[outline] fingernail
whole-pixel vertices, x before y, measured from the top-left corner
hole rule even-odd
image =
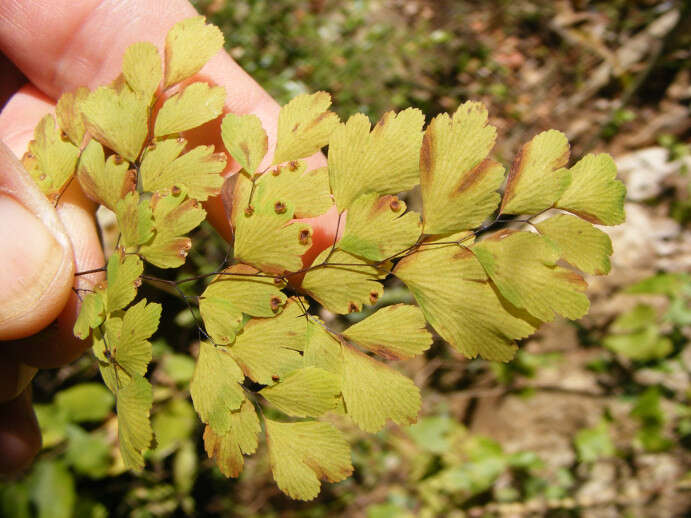
[[[63,251],[59,244],[42,222],[12,197],[0,193],[0,294],[0,327],[6,323],[36,309],[36,305],[42,294],[48,289],[63,261]]]

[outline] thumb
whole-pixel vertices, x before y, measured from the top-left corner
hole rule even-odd
[[[18,339],[35,334],[55,319],[64,307],[71,292],[74,270],[72,246],[54,208],[37,188],[29,175],[6,145],[0,142],[0,340]]]

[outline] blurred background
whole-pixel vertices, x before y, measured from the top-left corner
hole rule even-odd
[[[439,342],[422,358],[397,364],[423,389],[423,409],[419,423],[408,429],[391,426],[375,436],[347,429],[353,448],[354,476],[339,484],[326,484],[315,502],[293,502],[280,493],[271,478],[265,448],[246,460],[245,471],[238,480],[226,480],[204,455],[198,420],[187,398],[198,334],[182,302],[150,287],[150,297],[164,301],[166,326],[154,344],[153,377],[157,383],[153,421],[158,441],[146,471],[138,476],[125,472],[117,448],[112,395],[101,385],[95,363],[89,355],[63,369],[40,372],[33,385],[45,446],[28,475],[0,484],[0,516],[9,518],[130,517],[402,517],[682,517],[691,510],[691,270],[690,193],[691,9],[687,1],[355,0],[198,0],[195,7],[223,29],[229,53],[283,104],[299,93],[327,90],[334,96],[334,109],[343,118],[362,110],[375,120],[388,110],[416,106],[430,116],[454,109],[467,99],[484,101],[500,134],[494,157],[508,165],[522,143],[546,128],[564,130],[572,143],[572,162],[588,152],[605,150],[614,156],[628,189],[627,223],[609,230],[614,245],[613,268],[609,277],[590,279],[591,314],[577,323],[556,319],[522,344],[516,360],[506,365],[465,359]],[[223,260],[226,248],[208,227],[200,228],[182,277],[214,271]],[[392,283],[380,304],[408,301],[410,295]],[[190,293],[199,293],[203,286],[189,286]]]

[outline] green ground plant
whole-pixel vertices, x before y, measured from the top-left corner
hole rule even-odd
[[[356,114],[343,123],[330,109],[330,96],[323,92],[296,97],[280,110],[276,151],[270,159],[267,135],[256,115],[223,114],[224,88],[193,80],[195,75],[224,44],[220,31],[200,17],[179,22],[167,36],[163,61],[153,43],[136,43],[124,53],[122,74],[111,85],[64,94],[55,114],[41,119],[23,162],[45,194],[57,202],[70,181],[78,181],[87,196],[116,213],[119,235],[115,249],[105,265],[106,281],[82,294],[82,308],[73,332],[82,339],[90,338],[103,381],[114,397],[122,466],[136,470],[145,468],[145,451],[166,441],[164,425],[156,439],[150,416],[157,389],[146,376],[154,351],[149,340],[158,328],[162,307],[137,295],[142,280],[164,286],[188,302],[202,337],[189,387],[194,409],[204,424],[204,449],[226,476],[237,477],[265,434],[271,468],[278,487],[291,498],[309,500],[318,496],[322,480],[337,482],[352,474],[350,445],[336,423],[350,421],[365,432],[379,432],[389,420],[404,426],[417,421],[422,399],[414,382],[383,361],[413,358],[428,349],[434,340],[427,323],[452,347],[466,356],[506,362],[515,356],[515,343],[558,315],[577,320],[589,310],[582,273],[607,274],[612,250],[608,236],[594,226],[622,223],[624,190],[609,154],[587,155],[568,168],[569,145],[564,133],[549,129],[523,145],[507,175],[503,165],[489,157],[497,136],[482,103],[465,102],[452,114],[440,114],[425,126],[425,116],[416,108],[387,113],[372,127],[366,115]],[[173,280],[157,277],[150,271],[182,267],[193,244],[187,234],[205,219],[204,201],[221,194],[233,232],[232,245],[222,269],[198,276]],[[406,285],[418,303],[387,305],[342,331],[332,329],[316,315],[318,307],[340,315],[358,313],[384,296],[384,281],[392,276]],[[300,219],[322,215],[333,209],[338,212],[334,241],[309,264],[302,262],[312,243],[312,227]],[[225,150],[189,144],[184,133],[219,117]],[[422,214],[409,210],[399,195],[420,185]],[[328,146],[328,166],[308,172],[305,159]],[[204,292],[191,298],[180,286],[208,279]],[[240,172],[223,180],[229,154],[241,167]],[[171,415],[190,414],[189,404],[169,402]],[[69,462],[78,470],[100,470],[77,459]],[[178,451],[183,468],[192,449]],[[187,362],[177,357],[178,369],[186,370]]]

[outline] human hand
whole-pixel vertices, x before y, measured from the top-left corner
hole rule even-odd
[[[94,0],[76,3],[65,0],[0,4],[0,50],[9,60],[0,60],[0,73],[5,91],[0,91],[0,102],[7,101],[0,115],[0,237],[3,247],[0,256],[0,340],[4,340],[0,357],[0,418],[0,473],[13,473],[27,466],[40,447],[40,434],[31,408],[29,383],[37,368],[55,367],[76,359],[89,344],[76,339],[71,332],[79,309],[79,300],[72,288],[88,289],[103,278],[100,273],[75,277],[74,272],[102,268],[104,260],[93,217],[94,207],[74,181],[54,208],[40,192],[16,159],[24,153],[38,120],[54,108],[55,100],[65,92],[84,86],[91,88],[108,83],[119,73],[123,51],[136,41],[151,41],[162,49],[166,32],[178,21],[196,15],[194,8],[185,0],[139,2],[135,0]],[[201,71],[200,78],[225,87],[227,96],[225,111],[241,114],[252,113],[259,117],[269,137],[270,150],[274,146],[279,107],[276,102],[225,53],[219,53]],[[332,243],[338,216],[333,211],[325,216],[309,220],[314,229],[313,246],[303,258],[307,265],[322,250]],[[213,144],[221,150],[220,118],[185,135],[191,144]],[[225,238],[230,238],[230,228],[220,199],[211,199],[206,205],[209,220]],[[319,154],[308,161],[311,167],[324,166],[324,158]],[[23,76],[31,83],[15,92]],[[240,168],[230,159],[227,174]]]

